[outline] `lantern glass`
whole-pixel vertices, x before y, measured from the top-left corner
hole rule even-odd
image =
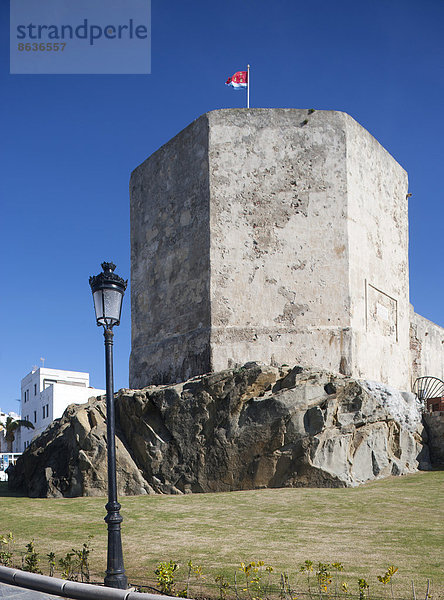
[[[104,318],[108,320],[112,320],[116,324],[120,322],[120,317],[122,301],[123,296],[121,291],[116,289],[103,289],[104,305]]]
[[[107,326],[118,325],[120,321],[123,294],[121,290],[111,287],[104,287],[98,290],[93,293],[97,322],[98,324]]]
[[[96,319],[98,323],[102,321],[103,319],[104,314],[103,305],[103,298],[102,289],[98,290],[93,293],[94,307],[95,307]]]

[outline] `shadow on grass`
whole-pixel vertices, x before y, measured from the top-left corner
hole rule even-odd
[[[21,492],[9,490],[8,487],[8,483],[6,482],[0,482],[0,497],[28,497],[27,495]]]

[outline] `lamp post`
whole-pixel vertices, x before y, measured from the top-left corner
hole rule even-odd
[[[115,265],[111,262],[103,262],[101,266],[103,270],[99,275],[90,277],[89,281],[93,296],[97,325],[104,327],[105,349],[106,387],[107,421],[108,477],[108,501],[106,505],[107,515],[104,519],[108,526],[107,572],[104,581],[105,586],[121,589],[128,588],[124,567],[121,538],[121,526],[122,518],[119,511],[121,507],[117,500],[116,461],[115,440],[115,423],[113,369],[113,326],[119,325],[123,296],[128,283],[114,273]]]

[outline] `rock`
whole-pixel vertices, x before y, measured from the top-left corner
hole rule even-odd
[[[140,390],[121,390],[116,396],[118,494],[123,495],[162,493],[172,494],[225,491],[272,487],[297,487],[306,486],[337,487],[354,486],[373,479],[416,471],[418,467],[429,468],[428,449],[424,442],[420,409],[414,397],[377,383],[357,380],[335,373],[299,367],[281,369],[249,362],[243,368],[204,375],[176,385],[153,386]],[[50,497],[106,494],[107,485],[105,398],[99,398],[82,405],[68,407],[61,419],[55,422],[33,442],[18,461],[10,479],[10,487],[24,491],[31,496]]]
[[[31,497],[54,497],[101,496],[107,494],[107,466],[106,423],[105,419],[106,403],[104,397],[96,399],[92,398],[85,404],[68,406],[62,418],[54,421],[40,436],[33,441],[16,466],[8,479],[10,488],[24,491]],[[118,490],[120,494],[140,494],[153,493],[149,485],[142,477],[120,437],[116,441],[116,450],[118,470]]]

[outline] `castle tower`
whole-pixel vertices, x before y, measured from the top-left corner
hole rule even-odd
[[[409,314],[407,174],[385,149],[349,115],[340,112],[287,109],[223,109],[202,115],[134,170],[131,180],[132,349],[130,363],[130,387],[142,387],[151,383],[166,383],[256,360],[271,364],[297,364],[318,366],[354,376],[386,382],[401,389],[409,389]]]

